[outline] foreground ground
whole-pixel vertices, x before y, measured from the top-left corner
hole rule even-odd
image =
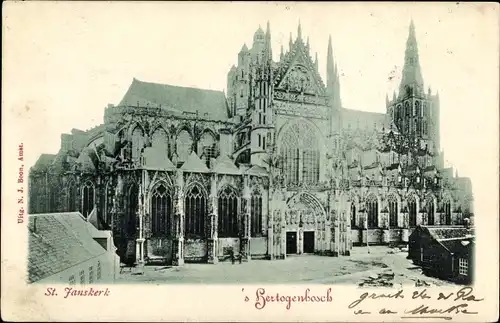
[[[434,285],[447,285],[451,283],[428,277],[422,274],[419,268],[406,259],[407,252],[398,252],[386,247],[370,247],[370,253],[366,247],[354,248],[350,257],[328,257],[311,255],[291,256],[284,260],[254,260],[240,264],[231,264],[231,262],[222,262],[216,265],[204,264],[186,264],[181,267],[145,266],[143,270],[131,270],[123,269],[118,279],[118,284],[129,283],[176,284],[192,283],[215,284],[256,283],[282,284],[287,283],[299,284],[303,283],[314,284],[354,284],[362,286],[384,286],[413,285],[421,286]]]

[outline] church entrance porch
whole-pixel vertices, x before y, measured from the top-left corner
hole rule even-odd
[[[303,253],[314,253],[315,249],[315,232],[313,231],[305,231],[303,234]]]
[[[297,232],[286,232],[286,254],[297,254]]]

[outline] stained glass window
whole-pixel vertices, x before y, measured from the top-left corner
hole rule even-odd
[[[434,201],[431,197],[427,199],[426,207],[427,213],[427,224],[430,225],[434,225]]]
[[[171,195],[164,185],[160,185],[153,191],[151,199],[151,211],[152,219],[151,223],[152,227],[152,234],[155,236],[169,236],[171,233],[171,222],[172,212],[173,208]]]
[[[196,184],[187,192],[185,199],[185,232],[187,236],[195,236],[201,238],[205,237],[205,217],[207,212],[206,205],[206,198],[201,189]]]
[[[316,184],[319,180],[319,171],[320,157],[318,141],[317,142],[316,133],[312,127],[304,123],[291,125],[281,137],[281,150],[284,160],[283,168],[287,184],[298,184],[299,181],[309,184]],[[303,176],[300,179],[299,174]]]
[[[452,220],[451,213],[451,204],[449,200],[448,199],[445,203],[444,207],[445,213],[445,224],[447,225],[451,225]]]
[[[366,204],[368,216],[368,228],[377,228],[378,226],[378,202],[376,196],[372,194],[367,199]]]
[[[409,221],[409,226],[411,227],[415,227],[417,224],[417,208],[416,201],[414,196],[410,196],[408,199],[408,203]]]
[[[238,200],[236,192],[232,187],[226,186],[219,192],[218,199],[218,233],[219,237],[238,237]]]
[[[94,207],[94,196],[95,198],[94,188],[93,184],[90,182],[86,182],[83,187],[82,194],[82,214],[84,217],[88,217],[88,216],[92,211]]]
[[[255,189],[252,193],[251,198],[251,233],[252,237],[255,237],[261,234],[262,226],[262,197],[259,191]]]
[[[398,204],[397,199],[394,195],[390,194],[388,199],[389,213],[389,226],[392,227],[397,227],[398,225]]]

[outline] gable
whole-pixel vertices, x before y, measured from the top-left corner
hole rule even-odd
[[[294,92],[303,92],[307,94],[312,94],[325,95],[325,87],[318,72],[315,67],[309,54],[301,41],[299,40],[294,45],[292,49],[283,59],[278,68],[276,77],[274,78],[277,80],[276,89],[287,90]]]

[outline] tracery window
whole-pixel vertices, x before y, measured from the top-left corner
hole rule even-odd
[[[76,211],[77,209],[77,189],[76,185],[74,181],[71,181],[68,185],[68,211],[71,212]]]
[[[372,194],[367,198],[366,205],[368,216],[368,228],[377,228],[378,226],[378,202],[376,196]]]
[[[141,152],[144,147],[144,135],[142,130],[140,127],[136,127],[133,132],[132,135],[132,159],[135,160],[139,159],[141,155]]]
[[[434,225],[434,202],[432,198],[428,198],[427,201],[426,205],[427,217],[427,224],[430,225]]]
[[[420,101],[415,101],[415,115],[418,117],[422,116],[421,115],[421,110]]]
[[[152,219],[151,223],[152,227],[152,234],[155,236],[171,236],[171,224],[172,212],[173,208],[172,199],[171,195],[164,185],[162,184],[155,189],[152,194],[151,201],[151,213]]]
[[[447,225],[451,225],[451,204],[449,200],[448,199],[445,203],[444,207],[445,213],[445,224]]]
[[[103,209],[104,211],[104,219],[107,224],[110,224],[112,215],[111,213],[113,208],[113,190],[112,179],[108,180],[105,186],[104,203]]]
[[[398,225],[398,204],[397,199],[394,195],[390,194],[388,199],[389,213],[389,226],[392,227],[397,227]]]
[[[151,141],[151,147],[152,147],[159,151],[164,153],[169,156],[169,145],[168,136],[166,132],[163,128],[157,128],[159,129],[155,130],[152,136]]]
[[[187,192],[185,199],[185,232],[189,237],[189,235],[201,238],[205,237],[205,217],[207,212],[206,205],[206,197],[202,191],[201,188],[195,185]]]
[[[262,233],[261,232],[262,228],[262,197],[260,191],[256,190],[254,190],[251,195],[251,237],[255,237]]]
[[[405,104],[405,114],[408,118],[411,114],[411,109],[409,101],[406,101]]]
[[[226,186],[219,192],[218,197],[218,233],[219,237],[238,237],[238,200],[236,192],[232,187]]]
[[[205,132],[201,138],[198,144],[198,152],[200,156],[203,156],[203,158],[207,166],[209,166],[210,159],[212,158],[216,158],[217,154],[217,151],[216,142],[214,138],[210,133],[206,132]]]
[[[177,139],[177,151],[178,161],[183,162],[185,162],[192,151],[192,145],[193,141],[190,134],[185,130],[183,130],[178,134]]]
[[[82,214],[86,219],[88,216],[92,211],[94,207],[94,197],[95,199],[94,185],[90,182],[86,182],[83,187],[82,194]]]
[[[316,136],[316,131],[309,125],[304,122],[299,124],[295,124],[286,129],[281,138],[281,153],[284,159],[283,167],[285,178],[287,184],[298,184],[300,181],[308,184],[316,184],[319,180],[319,172],[320,160],[319,145]]]
[[[351,227],[354,228],[357,226],[356,221],[356,206],[354,202],[351,203],[350,212],[350,217]]]
[[[131,236],[135,235],[136,231],[137,223],[137,212],[139,195],[139,191],[137,183],[132,183],[128,189],[127,204],[127,208],[126,206],[127,213],[125,225],[125,230],[127,234]]]
[[[408,203],[409,221],[409,226],[411,227],[415,227],[417,224],[417,208],[416,201],[414,196],[410,196],[408,199]]]

